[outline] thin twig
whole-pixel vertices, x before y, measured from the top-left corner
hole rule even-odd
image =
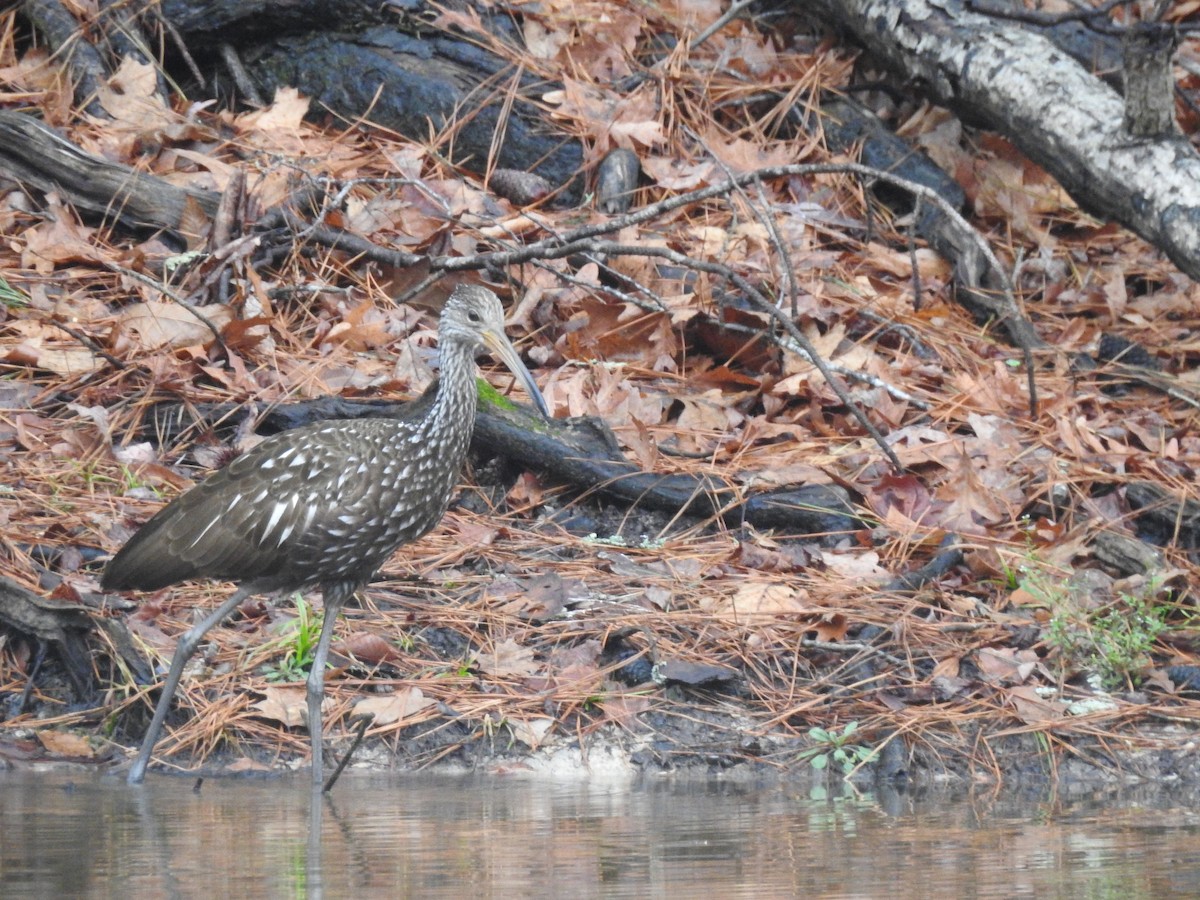
[[[374,714],[364,714],[359,717],[355,738],[351,746],[339,761],[335,769],[323,785],[323,793],[330,792],[364,738],[366,730],[374,720]]]
[[[310,240],[328,248],[351,253],[382,264],[402,268],[415,266],[422,261],[424,257],[399,250],[383,247],[353,233],[316,222],[308,223],[297,214],[289,210],[283,210],[283,217],[286,223],[296,231],[295,240],[299,242]]]
[[[720,264],[696,259],[665,247],[644,247],[614,244],[606,242],[589,241],[579,243],[589,245],[592,252],[613,255],[631,255],[661,257],[682,266],[726,278],[762,311],[780,324],[796,344],[804,349],[808,359],[825,378],[830,387],[881,449],[897,471],[904,471],[904,466],[884,437],[849,394],[808,338],[785,313],[772,303],[746,278]]]
[[[84,345],[96,355],[100,356],[117,369],[126,369],[126,363],[105,350],[89,336],[61,322],[51,319],[50,323]]]
[[[922,400],[896,386],[883,381],[877,377],[861,371],[849,369],[832,362],[828,362],[830,369],[845,378],[884,391],[897,400],[907,403],[926,412],[932,408],[932,404]],[[806,359],[810,358],[806,350],[788,338],[771,335],[771,340],[780,348]],[[732,332],[758,336],[762,330],[735,322],[725,322],[720,326],[725,330]]]
[[[142,283],[161,293],[187,311],[208,328],[213,335],[216,343],[223,353],[229,355],[220,332],[215,323],[202,313],[191,303],[160,282],[143,274],[114,263],[107,262],[103,263],[109,270]]]
[[[566,233],[509,250],[455,257],[441,256],[430,259],[431,269],[457,271],[517,265],[538,258],[548,258],[546,254],[562,247],[654,220],[672,211],[729,193],[737,186],[745,186],[761,179],[813,176],[827,174],[846,174],[868,179],[876,179],[920,197],[934,206],[967,234],[992,269],[1012,310],[1016,314],[1016,305],[1008,275],[991,248],[954,206],[929,187],[878,169],[854,163],[796,164],[761,168],[714,185],[670,197],[621,216],[582,226]]]
[[[744,10],[752,6],[758,0],[739,0],[733,3],[727,11],[699,34],[692,42],[692,50],[700,46],[730,22],[739,17]]]

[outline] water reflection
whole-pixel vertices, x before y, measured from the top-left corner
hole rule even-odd
[[[1200,817],[1194,804],[1160,796],[1158,809],[1129,794],[1065,802],[1050,796],[1001,799],[850,795],[818,801],[790,786],[651,781],[635,785],[541,783],[497,777],[343,777],[333,797],[311,805],[306,775],[276,780],[208,780],[195,792],[191,779],[153,778],[142,788],[128,788],[119,778],[69,778],[56,774],[0,773],[0,894],[17,897],[160,896],[371,897],[602,897],[1155,896],[1195,896],[1200,888]]]

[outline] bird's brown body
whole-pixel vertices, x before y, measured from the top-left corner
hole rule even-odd
[[[459,286],[446,304],[439,327],[442,373],[435,399],[421,418],[333,420],[288,431],[268,439],[156,513],[107,565],[101,583],[106,590],[154,590],[183,581],[203,578],[239,582],[239,590],[180,640],[154,719],[129,776],[131,784],[141,781],[183,668],[205,633],[251,594],[321,588],[326,614],[308,685],[314,788],[322,783],[320,706],[323,693],[323,672],[336,614],[353,593],[364,586],[399,546],[421,537],[441,520],[465,460],[476,414],[475,355],[486,343],[522,380],[545,415],[545,404],[527,370],[503,334],[503,312],[497,297],[482,287]]]
[[[440,520],[463,463],[471,430],[456,429],[439,441],[429,439],[430,420],[399,429],[392,419],[330,420],[274,435],[238,458],[162,510],[141,528],[107,567],[101,585],[107,590],[156,590],[182,581],[204,578],[254,584],[257,593],[307,589],[344,581],[360,585],[373,575],[398,546],[423,536]],[[474,384],[458,413],[474,415]]]

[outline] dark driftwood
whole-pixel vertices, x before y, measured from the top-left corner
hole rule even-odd
[[[45,37],[54,53],[62,55],[62,60],[70,74],[75,100],[93,116],[106,117],[106,112],[95,97],[107,74],[103,58],[97,49],[89,43],[78,39],[78,22],[59,0],[24,0],[23,11],[33,25]]]
[[[1084,209],[1100,218],[1115,220],[1163,251],[1182,272],[1200,280],[1200,157],[1182,136],[1167,135],[1156,139],[1134,139],[1123,129],[1124,103],[1118,93],[1056,48],[1052,42],[1017,23],[998,20],[967,11],[963,3],[932,0],[806,0],[793,5],[797,12],[843,30],[908,83],[920,85],[929,96],[959,113],[966,120],[992,129],[1011,139],[1025,154],[1052,174]]]
[[[93,694],[93,652],[110,655],[114,651],[138,683],[145,684],[153,680],[153,672],[136,647],[128,629],[122,620],[97,614],[81,604],[41,597],[6,577],[0,576],[0,626],[38,642],[39,650],[52,649],[58,656],[76,697],[82,702],[90,702]],[[97,630],[104,632],[104,640],[95,635]],[[31,680],[37,672],[30,672]]]
[[[194,240],[218,212],[222,196],[210,191],[178,187],[166,180],[82,152],[32,116],[10,111],[0,111],[0,173],[25,187],[58,192],[66,202],[129,229],[162,229]],[[399,267],[414,265],[420,258],[396,249],[379,246],[360,236],[329,226],[314,224],[282,208],[267,213],[255,227],[261,231],[290,229],[285,239],[290,253],[293,244],[291,232],[305,231],[306,240]]]
[[[68,201],[76,206],[132,228],[165,229],[176,233],[191,223],[199,224],[208,221],[215,213],[220,199],[216,193],[178,187],[162,179],[85,153],[56,134],[53,130],[30,115],[9,111],[0,111],[0,172],[24,186],[31,186],[43,191],[57,191]]]
[[[480,174],[491,166],[537,173],[560,191],[559,200],[574,203],[582,192],[583,146],[546,123],[538,98],[552,87],[518,70],[465,36],[433,28],[436,9],[418,0],[380,5],[359,0],[299,0],[289,3],[225,0],[165,0],[159,8],[195,56],[202,57],[221,44],[237,48],[244,73],[253,81],[259,94],[269,99],[278,87],[294,86],[313,101],[310,114],[319,118],[332,113],[346,123],[368,120],[421,143],[438,134],[451,136],[437,148],[455,163]],[[516,39],[508,16],[497,15],[481,19],[490,33]],[[515,92],[511,106],[505,107],[509,92]],[[408,15],[402,18],[395,14],[400,5]],[[216,69],[218,80],[233,82]]]
[[[1098,561],[1112,568],[1122,576],[1145,575],[1150,576],[1163,570],[1166,564],[1161,552],[1146,542],[1116,531],[1103,530],[1096,533],[1091,542],[1090,548],[1093,555]]]
[[[1192,499],[1170,494],[1160,486],[1149,482],[1132,482],[1125,486],[1126,499],[1133,510],[1139,534],[1156,544],[1166,546],[1174,545],[1194,552],[1200,549],[1200,503]]]
[[[390,27],[379,27],[357,34],[309,34],[278,39],[261,45],[243,56],[244,67],[266,97],[282,86],[294,86],[313,100],[313,111],[323,115],[329,109],[348,122],[363,118],[421,142],[435,134],[451,135],[439,145],[440,153],[476,172],[486,172],[490,159],[497,167],[533,172],[562,189],[561,200],[571,203],[578,199],[583,155],[579,143],[546,127],[534,99],[551,86],[519,75],[512,66],[465,41],[445,35],[408,36]],[[517,92],[511,109],[504,108],[504,98],[511,89]]]
[[[840,536],[863,527],[843,489],[825,485],[806,485],[760,492],[741,499],[741,493],[719,479],[702,479],[687,475],[661,475],[645,472],[619,454],[604,424],[588,419],[546,422],[526,407],[517,406],[510,410],[491,405],[482,406],[477,416],[471,450],[488,457],[504,456],[557,482],[628,506],[701,517],[719,516],[733,528],[747,523],[759,528],[773,528],[792,534]],[[432,387],[412,403],[348,400],[337,397],[280,405],[260,416],[257,431],[267,435],[325,419],[370,417],[403,418],[422,415],[432,396]],[[227,403],[184,407],[165,402],[146,417],[141,435],[145,440],[169,442],[184,430],[195,427],[225,431],[234,430],[244,417],[243,410]]]
[[[243,48],[257,41],[295,33],[346,30],[362,25],[379,24],[383,6],[400,7],[400,3],[382,4],[373,0],[289,0],[281,3],[277,0],[161,0],[157,5],[162,15],[188,43],[215,45],[221,42],[232,42]],[[414,7],[421,4],[409,3]]]
[[[85,637],[94,630],[94,620],[90,612],[80,605],[47,599],[32,593],[6,577],[0,576],[0,625],[52,647],[59,656],[77,697],[82,700],[91,694],[91,673],[90,658]]]
[[[503,447],[507,455],[561,483],[598,493],[627,506],[702,517],[719,516],[733,528],[747,523],[758,528],[777,529],[792,534],[841,536],[862,527],[843,489],[826,485],[803,485],[760,492],[741,499],[741,494],[720,479],[647,473],[613,451],[604,423],[589,419],[545,424],[528,411],[516,416],[489,414],[478,417],[474,438],[488,448]]]
[[[471,171],[482,173],[496,167],[537,173],[555,187],[558,202],[575,203],[582,193],[583,150],[579,141],[548,126],[539,103],[549,86],[479,46],[470,36],[436,30],[431,24],[438,10],[418,0],[383,4],[351,0],[298,0],[289,3],[229,0],[167,0],[153,5],[206,77],[214,78],[202,89],[232,96],[238,95],[238,76],[228,72],[231,53],[241,60],[236,72],[249,79],[258,94],[269,99],[277,88],[291,85],[313,100],[309,115],[322,119],[331,113],[345,124],[367,121],[423,142],[437,135],[436,150]],[[74,50],[67,62],[78,84],[77,96],[95,116],[104,114],[93,98],[106,75],[118,66],[117,54],[140,53],[135,46],[118,43],[107,49],[88,43],[91,34],[55,0],[27,0],[26,14],[55,47],[64,42]],[[512,24],[505,14],[482,19],[491,32],[515,39]],[[135,3],[129,8],[144,11],[149,3]],[[182,78],[191,67],[179,65]],[[396,15],[401,6],[408,15]]]

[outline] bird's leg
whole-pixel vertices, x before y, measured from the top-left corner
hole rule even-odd
[[[307,684],[308,725],[310,732],[312,767],[312,786],[314,796],[323,790],[323,726],[322,705],[324,694],[324,671],[337,617],[351,592],[336,588],[332,588],[324,592],[324,614],[322,627]]]
[[[142,783],[154,747],[159,737],[185,666],[209,630],[229,616],[243,600],[254,593],[252,586],[240,587],[218,608],[184,634],[179,641],[151,723],[127,779],[130,786]]]

